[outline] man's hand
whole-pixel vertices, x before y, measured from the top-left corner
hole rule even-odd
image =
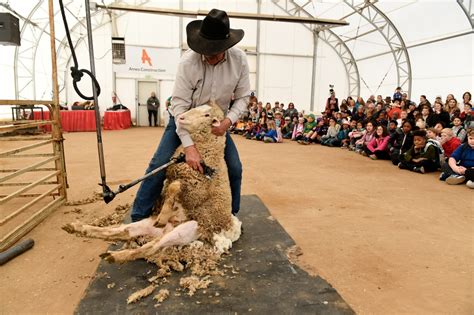
[[[221,121],[219,126],[215,127],[212,127],[211,131],[214,135],[219,136],[223,136],[231,125],[232,125],[232,123],[229,118],[225,118],[225,119]]]
[[[202,167],[201,164],[201,158],[200,154],[194,145],[190,145],[192,146],[185,147],[184,150],[186,158],[186,163],[193,169],[202,173],[204,172]]]

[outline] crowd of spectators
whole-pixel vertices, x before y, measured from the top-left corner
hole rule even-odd
[[[361,97],[353,98],[349,96],[341,101],[336,96],[335,92],[332,88],[323,112],[319,115],[297,110],[291,101],[286,108],[283,103],[275,102],[273,106],[268,101],[265,105],[254,96],[250,98],[248,110],[232,127],[232,132],[254,140],[270,143],[276,143],[289,139],[302,145],[319,144],[331,147],[338,147],[355,152],[374,160],[389,160],[399,168],[423,174],[440,170],[440,180],[445,181],[449,184],[465,184],[470,188],[474,188],[474,113],[470,92],[465,92],[459,103],[452,94],[448,94],[445,100],[438,96],[432,103],[422,94],[417,105],[398,87],[391,98],[371,95],[366,101]]]

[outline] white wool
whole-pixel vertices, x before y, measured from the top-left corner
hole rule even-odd
[[[189,246],[192,248],[199,248],[203,247],[204,243],[201,241],[197,240],[191,243],[190,244]]]
[[[217,252],[222,253],[228,250],[232,247],[232,243],[239,239],[241,234],[241,228],[242,222],[236,217],[232,215],[232,223],[230,229],[225,231],[222,231],[218,234],[214,234],[213,238],[215,243],[214,247]]]

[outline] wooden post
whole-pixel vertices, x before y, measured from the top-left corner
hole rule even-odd
[[[54,154],[61,157],[61,158],[55,161],[56,169],[60,169],[61,173],[57,175],[57,180],[60,185],[59,192],[60,196],[64,196],[67,201],[67,180],[65,164],[65,159],[63,141],[64,140],[62,134],[59,101],[59,91],[57,77],[56,51],[55,46],[54,12],[53,0],[49,0],[49,11],[50,33],[50,44],[51,52],[52,74],[53,101],[51,115],[53,123],[52,126],[52,137],[54,141],[53,150],[54,148]]]

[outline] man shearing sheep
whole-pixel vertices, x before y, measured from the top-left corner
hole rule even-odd
[[[221,121],[219,126],[212,129],[212,133],[217,136],[226,136],[225,159],[227,165],[232,197],[232,213],[236,214],[240,209],[240,198],[242,174],[242,166],[237,149],[227,130],[239,117],[246,110],[250,93],[249,70],[246,54],[234,46],[244,37],[244,31],[239,29],[231,29],[227,12],[216,9],[212,9],[203,20],[196,20],[189,23],[186,28],[189,50],[182,55],[176,77],[170,109],[170,119],[159,145],[146,171],[147,173],[168,162],[177,148],[182,144],[184,148],[187,163],[196,171],[203,173],[203,169],[201,165],[201,156],[188,133],[179,127],[179,116],[190,109],[214,101],[221,107],[225,114],[225,118]],[[162,190],[165,177],[164,170],[142,182],[134,202],[131,217],[134,222],[149,217]],[[235,101],[230,108],[231,98]]]

